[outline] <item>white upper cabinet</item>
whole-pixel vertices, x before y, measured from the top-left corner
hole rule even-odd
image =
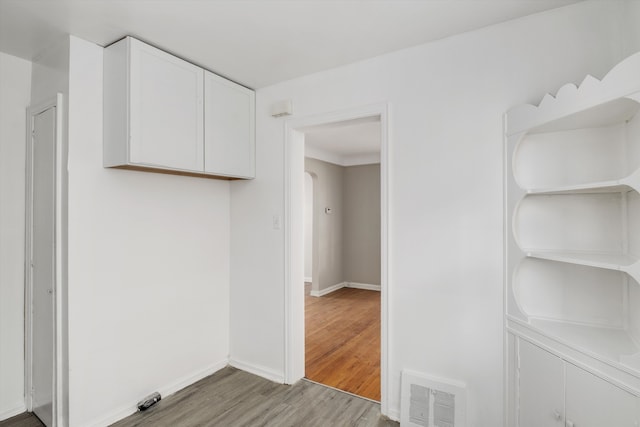
[[[254,92],[181,59],[130,37],[126,37],[104,49],[104,166],[224,178],[254,178],[255,96]]]
[[[105,49],[105,166],[131,165],[204,172],[203,145],[203,69],[134,39],[128,37]]]
[[[204,77],[205,135],[204,143],[205,169],[206,173],[213,173],[227,176],[249,178],[255,176],[255,92],[238,85],[210,72],[205,71]]]
[[[133,39],[129,39],[130,48],[130,159],[132,163],[198,171],[203,171],[203,126],[202,122],[203,108],[202,92],[203,84],[203,70],[187,62]]]

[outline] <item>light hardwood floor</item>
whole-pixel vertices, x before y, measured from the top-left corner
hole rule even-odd
[[[378,404],[304,380],[290,386],[275,383],[232,367],[226,367],[220,371],[162,400],[148,411],[136,413],[116,423],[111,427],[210,427],[214,426],[229,427],[297,427],[303,426],[318,427],[350,426],[367,427],[398,427],[398,423],[386,419],[380,415],[380,408]],[[0,423],[0,427],[38,427],[42,425],[32,414],[24,414]]]
[[[380,402],[380,292],[359,289],[343,288],[322,297],[310,297],[310,285],[305,283],[305,322],[306,354],[305,367],[306,377],[311,380]]]

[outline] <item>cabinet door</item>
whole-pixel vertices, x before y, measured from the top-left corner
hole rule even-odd
[[[251,178],[255,177],[255,92],[220,77],[205,70],[205,173],[235,177]]]
[[[518,415],[519,427],[558,427],[563,426],[564,416],[564,388],[563,384],[564,370],[563,361],[552,354],[520,338],[519,343],[519,380],[518,397],[519,411]]]
[[[130,123],[129,162],[136,164],[182,170],[203,172],[204,168],[203,157],[203,69],[145,44],[134,39],[130,39]]]
[[[598,377],[573,365],[566,363],[566,427],[636,427],[638,419],[638,401],[637,397]]]

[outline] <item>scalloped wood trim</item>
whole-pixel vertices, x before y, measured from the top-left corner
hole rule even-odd
[[[506,134],[511,135],[525,131],[548,122],[562,118],[613,100],[626,97],[636,100],[640,98],[636,92],[640,92],[640,52],[630,56],[611,69],[603,79],[599,80],[588,74],[579,86],[572,83],[564,85],[557,91],[556,95],[546,94],[538,105],[526,104],[512,108],[506,114]]]

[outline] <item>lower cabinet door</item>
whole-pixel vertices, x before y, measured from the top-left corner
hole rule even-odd
[[[524,340],[519,339],[518,347],[519,361],[518,414],[518,427],[562,427],[564,422],[564,388],[563,384],[564,372],[563,361],[558,357]],[[608,426],[602,425],[601,427],[613,427],[613,425]]]
[[[567,362],[566,367],[566,427],[638,427],[638,398],[622,389],[590,373]]]

